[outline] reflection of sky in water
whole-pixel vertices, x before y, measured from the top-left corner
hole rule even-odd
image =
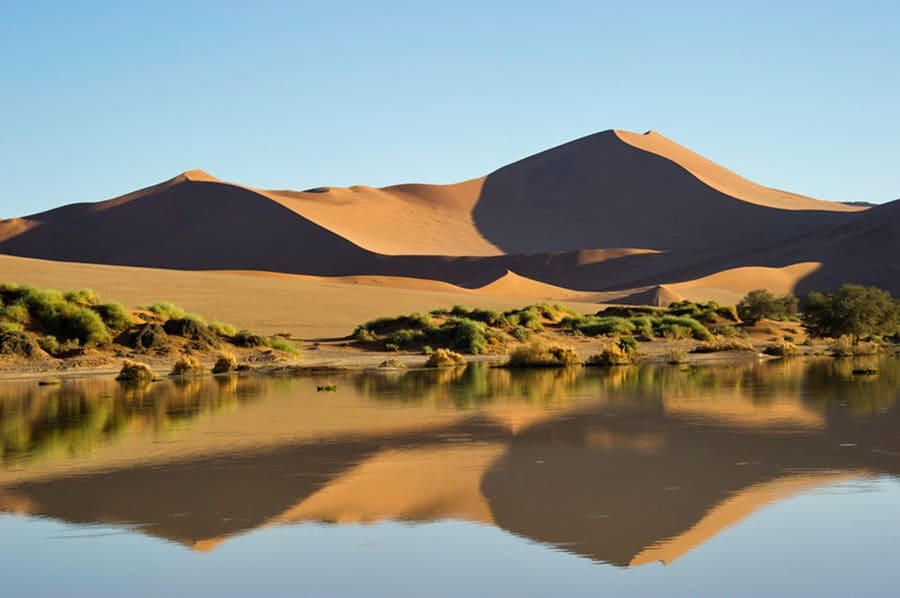
[[[493,527],[457,522],[331,526],[316,524],[280,526],[250,532],[208,553],[197,553],[176,544],[103,526],[70,526],[53,521],[7,516],[0,517],[0,566],[4,595],[40,594],[44,595],[155,596],[159,595],[424,596],[591,596],[696,595],[739,596],[814,595],[818,596],[889,595],[897,584],[893,563],[900,545],[900,482],[884,477],[854,484],[841,484],[800,495],[758,512],[715,537],[671,565],[652,564],[632,569],[619,569],[526,540]]]

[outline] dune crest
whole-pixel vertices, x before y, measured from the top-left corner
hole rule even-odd
[[[379,188],[365,186],[313,188],[307,191],[267,190],[223,181],[202,170],[188,170],[164,182],[102,202],[72,204],[26,217],[0,221],[0,252],[16,256],[73,262],[190,270],[256,271],[339,278],[348,283],[432,291],[473,292],[488,297],[514,295],[530,299],[647,302],[661,306],[681,298],[733,300],[752,288],[770,287],[773,292],[832,290],[849,281],[879,286],[900,293],[900,272],[897,265],[900,201],[871,208],[822,201],[757,185],[658,134],[607,130],[546,150],[503,167],[483,177],[446,185],[405,184]],[[790,264],[818,264],[817,269],[791,269]]]
[[[649,131],[643,134],[619,130],[615,130],[616,136],[626,143],[642,150],[665,158],[677,164],[711,187],[734,198],[758,205],[785,210],[821,210],[843,212],[856,212],[868,209],[863,206],[852,206],[836,202],[821,200],[756,184],[684,147],[654,131]]]

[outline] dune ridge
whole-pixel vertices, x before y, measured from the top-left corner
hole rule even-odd
[[[190,170],[162,183],[102,202],[72,204],[30,216],[0,221],[0,253],[51,260],[189,270],[257,271],[339,278],[355,284],[423,287],[458,292],[441,284],[479,291],[483,296],[517,294],[524,297],[600,301],[611,298],[664,304],[680,298],[713,299],[772,284],[799,293],[814,289],[830,290],[847,281],[874,284],[900,293],[900,274],[895,257],[900,249],[900,202],[869,208],[819,200],[757,185],[652,131],[644,135],[608,129],[514,162],[483,177],[447,185],[404,184],[377,189],[365,186],[320,188],[305,191],[269,190],[225,182],[202,170]],[[818,263],[816,270],[797,270],[795,264]],[[503,279],[508,271],[522,278]]]

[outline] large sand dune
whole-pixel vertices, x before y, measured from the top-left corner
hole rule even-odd
[[[415,279],[437,281],[493,295],[573,299],[640,296],[647,293],[663,303],[689,287],[696,299],[706,288],[731,294],[776,283],[780,290],[832,289],[844,282],[875,284],[900,293],[897,259],[900,230],[900,206],[897,202],[869,209],[824,201],[757,185],[653,132],[604,131],[528,157],[483,177],[451,185],[400,185],[378,189],[363,187],[268,191],[221,181],[202,171],[190,171],[158,185],[103,202],[74,204],[34,215],[0,222],[0,253],[54,260],[189,270],[243,270],[351,278],[369,283],[387,277],[394,281]],[[739,277],[719,277],[714,285],[694,282],[724,272],[747,267]],[[820,266],[797,276],[796,264],[815,262]],[[527,285],[506,276],[509,271],[530,281]],[[770,273],[789,268],[783,276]],[[651,291],[663,284],[666,292]]]

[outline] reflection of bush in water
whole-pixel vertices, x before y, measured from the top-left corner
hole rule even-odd
[[[182,428],[186,422],[204,415],[237,408],[239,404],[261,395],[268,381],[251,378],[234,378],[229,380],[195,379],[166,383],[122,384],[104,380],[69,380],[57,387],[36,387],[34,383],[4,384],[0,404],[0,464],[9,467],[59,455],[86,455],[130,430],[150,429],[157,433],[164,433]]]
[[[858,357],[860,358],[822,360],[811,365],[807,388],[811,395],[821,402],[846,402],[849,414],[855,417],[863,418],[878,414],[879,411],[892,408],[896,405],[900,394],[900,359],[893,357]],[[853,369],[877,369],[877,374],[873,376],[861,376],[852,374]]]
[[[544,370],[511,371],[504,368],[491,368],[486,363],[474,362],[463,368],[448,368],[436,371],[412,371],[390,376],[379,373],[364,373],[354,379],[355,384],[360,392],[377,400],[424,403],[465,408],[488,404],[500,400],[515,400],[549,404],[565,400],[574,386],[580,382],[590,384],[589,380],[578,378],[577,370],[561,368]]]

